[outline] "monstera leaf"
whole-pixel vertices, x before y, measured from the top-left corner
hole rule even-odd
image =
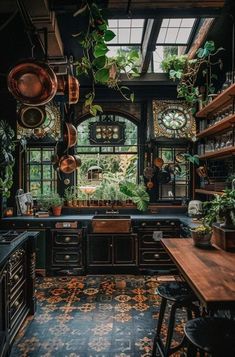
[[[135,203],[137,207],[137,209],[141,211],[145,211],[148,207],[148,204],[150,200],[150,198],[148,194],[144,185],[140,184],[136,184],[128,181],[124,181],[119,184],[120,190],[121,192],[132,199],[133,203]]]

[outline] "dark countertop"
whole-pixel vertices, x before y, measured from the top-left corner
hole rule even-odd
[[[22,244],[28,239],[31,238],[36,238],[36,237],[38,234],[38,232],[32,232],[34,231],[29,232],[25,231],[27,232],[22,233],[16,240],[11,243],[7,244],[1,244],[0,242],[0,266],[2,266],[6,261],[11,254]]]
[[[70,215],[52,216],[44,218],[33,217],[31,216],[19,216],[4,218],[2,220],[3,222],[12,221],[32,222],[36,222],[57,221],[61,222],[66,221],[90,221],[95,214],[78,214],[76,215]],[[191,228],[196,226],[200,223],[193,221],[191,217],[189,217],[185,214],[181,213],[177,213],[167,214],[160,213],[158,214],[129,214],[132,220],[166,220],[175,219],[180,220],[182,224],[186,225]]]

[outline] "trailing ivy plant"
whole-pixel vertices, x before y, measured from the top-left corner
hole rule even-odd
[[[103,12],[94,1],[88,0],[84,0],[79,10],[74,13],[74,16],[85,15],[88,21],[86,30],[73,35],[74,37],[78,39],[83,51],[83,55],[76,63],[76,75],[79,77],[85,74],[91,79],[92,84],[92,88],[90,92],[86,94],[85,107],[89,109],[90,113],[94,116],[96,116],[98,112],[102,112],[102,107],[94,103],[96,93],[95,88],[95,84],[103,84],[118,91],[126,100],[134,101],[134,93],[127,87],[121,85],[120,76],[121,73],[125,73],[128,79],[139,76],[138,70],[139,62],[139,53],[135,50],[127,52],[123,50],[119,50],[116,57],[109,57],[107,54],[109,50],[107,44],[110,41],[116,36],[115,33],[108,28],[108,21]]]
[[[0,195],[5,198],[10,198],[10,190],[13,184],[13,168],[15,161],[12,155],[15,147],[13,140],[15,134],[14,131],[5,120],[0,120]]]
[[[208,95],[214,93],[215,89],[213,81],[217,79],[216,75],[212,73],[212,66],[219,65],[222,69],[222,63],[221,59],[214,62],[212,61],[213,57],[217,55],[224,48],[215,49],[215,45],[213,41],[208,41],[204,43],[204,47],[198,49],[196,53],[196,58],[189,60],[186,55],[171,55],[162,61],[161,66],[163,70],[169,74],[170,79],[174,80],[179,80],[177,87],[178,97],[184,98],[190,105],[194,105],[198,101],[200,94],[198,87],[195,86],[199,70],[202,70],[202,74],[205,79],[206,95],[206,99],[208,99]]]

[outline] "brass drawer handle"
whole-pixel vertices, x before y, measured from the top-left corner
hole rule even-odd
[[[158,226],[162,224],[159,222],[156,223]]]
[[[176,224],[173,222],[170,223],[172,226]]]
[[[39,225],[42,227],[45,225],[42,223]]]
[[[66,236],[64,240],[66,242],[70,242],[71,241],[71,237],[70,236]]]
[[[154,254],[154,257],[155,259],[159,259],[160,258],[160,254]]]
[[[69,260],[70,259],[70,255],[65,255],[64,258],[64,260]]]
[[[13,278],[14,280],[16,283],[20,278],[20,276],[16,274],[16,276],[15,274]]]
[[[20,303],[17,299],[14,303],[14,307],[17,308],[20,304]]]
[[[143,221],[142,226],[146,226],[146,222],[144,222]]]
[[[29,227],[30,225],[28,222],[26,226]]]

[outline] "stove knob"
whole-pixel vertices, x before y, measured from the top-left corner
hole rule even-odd
[[[70,255],[65,255],[64,260],[69,260],[70,259]]]
[[[65,236],[65,242],[70,242],[71,241],[71,237],[67,236],[66,238]]]
[[[16,283],[20,278],[19,275],[16,274],[13,278]]]

